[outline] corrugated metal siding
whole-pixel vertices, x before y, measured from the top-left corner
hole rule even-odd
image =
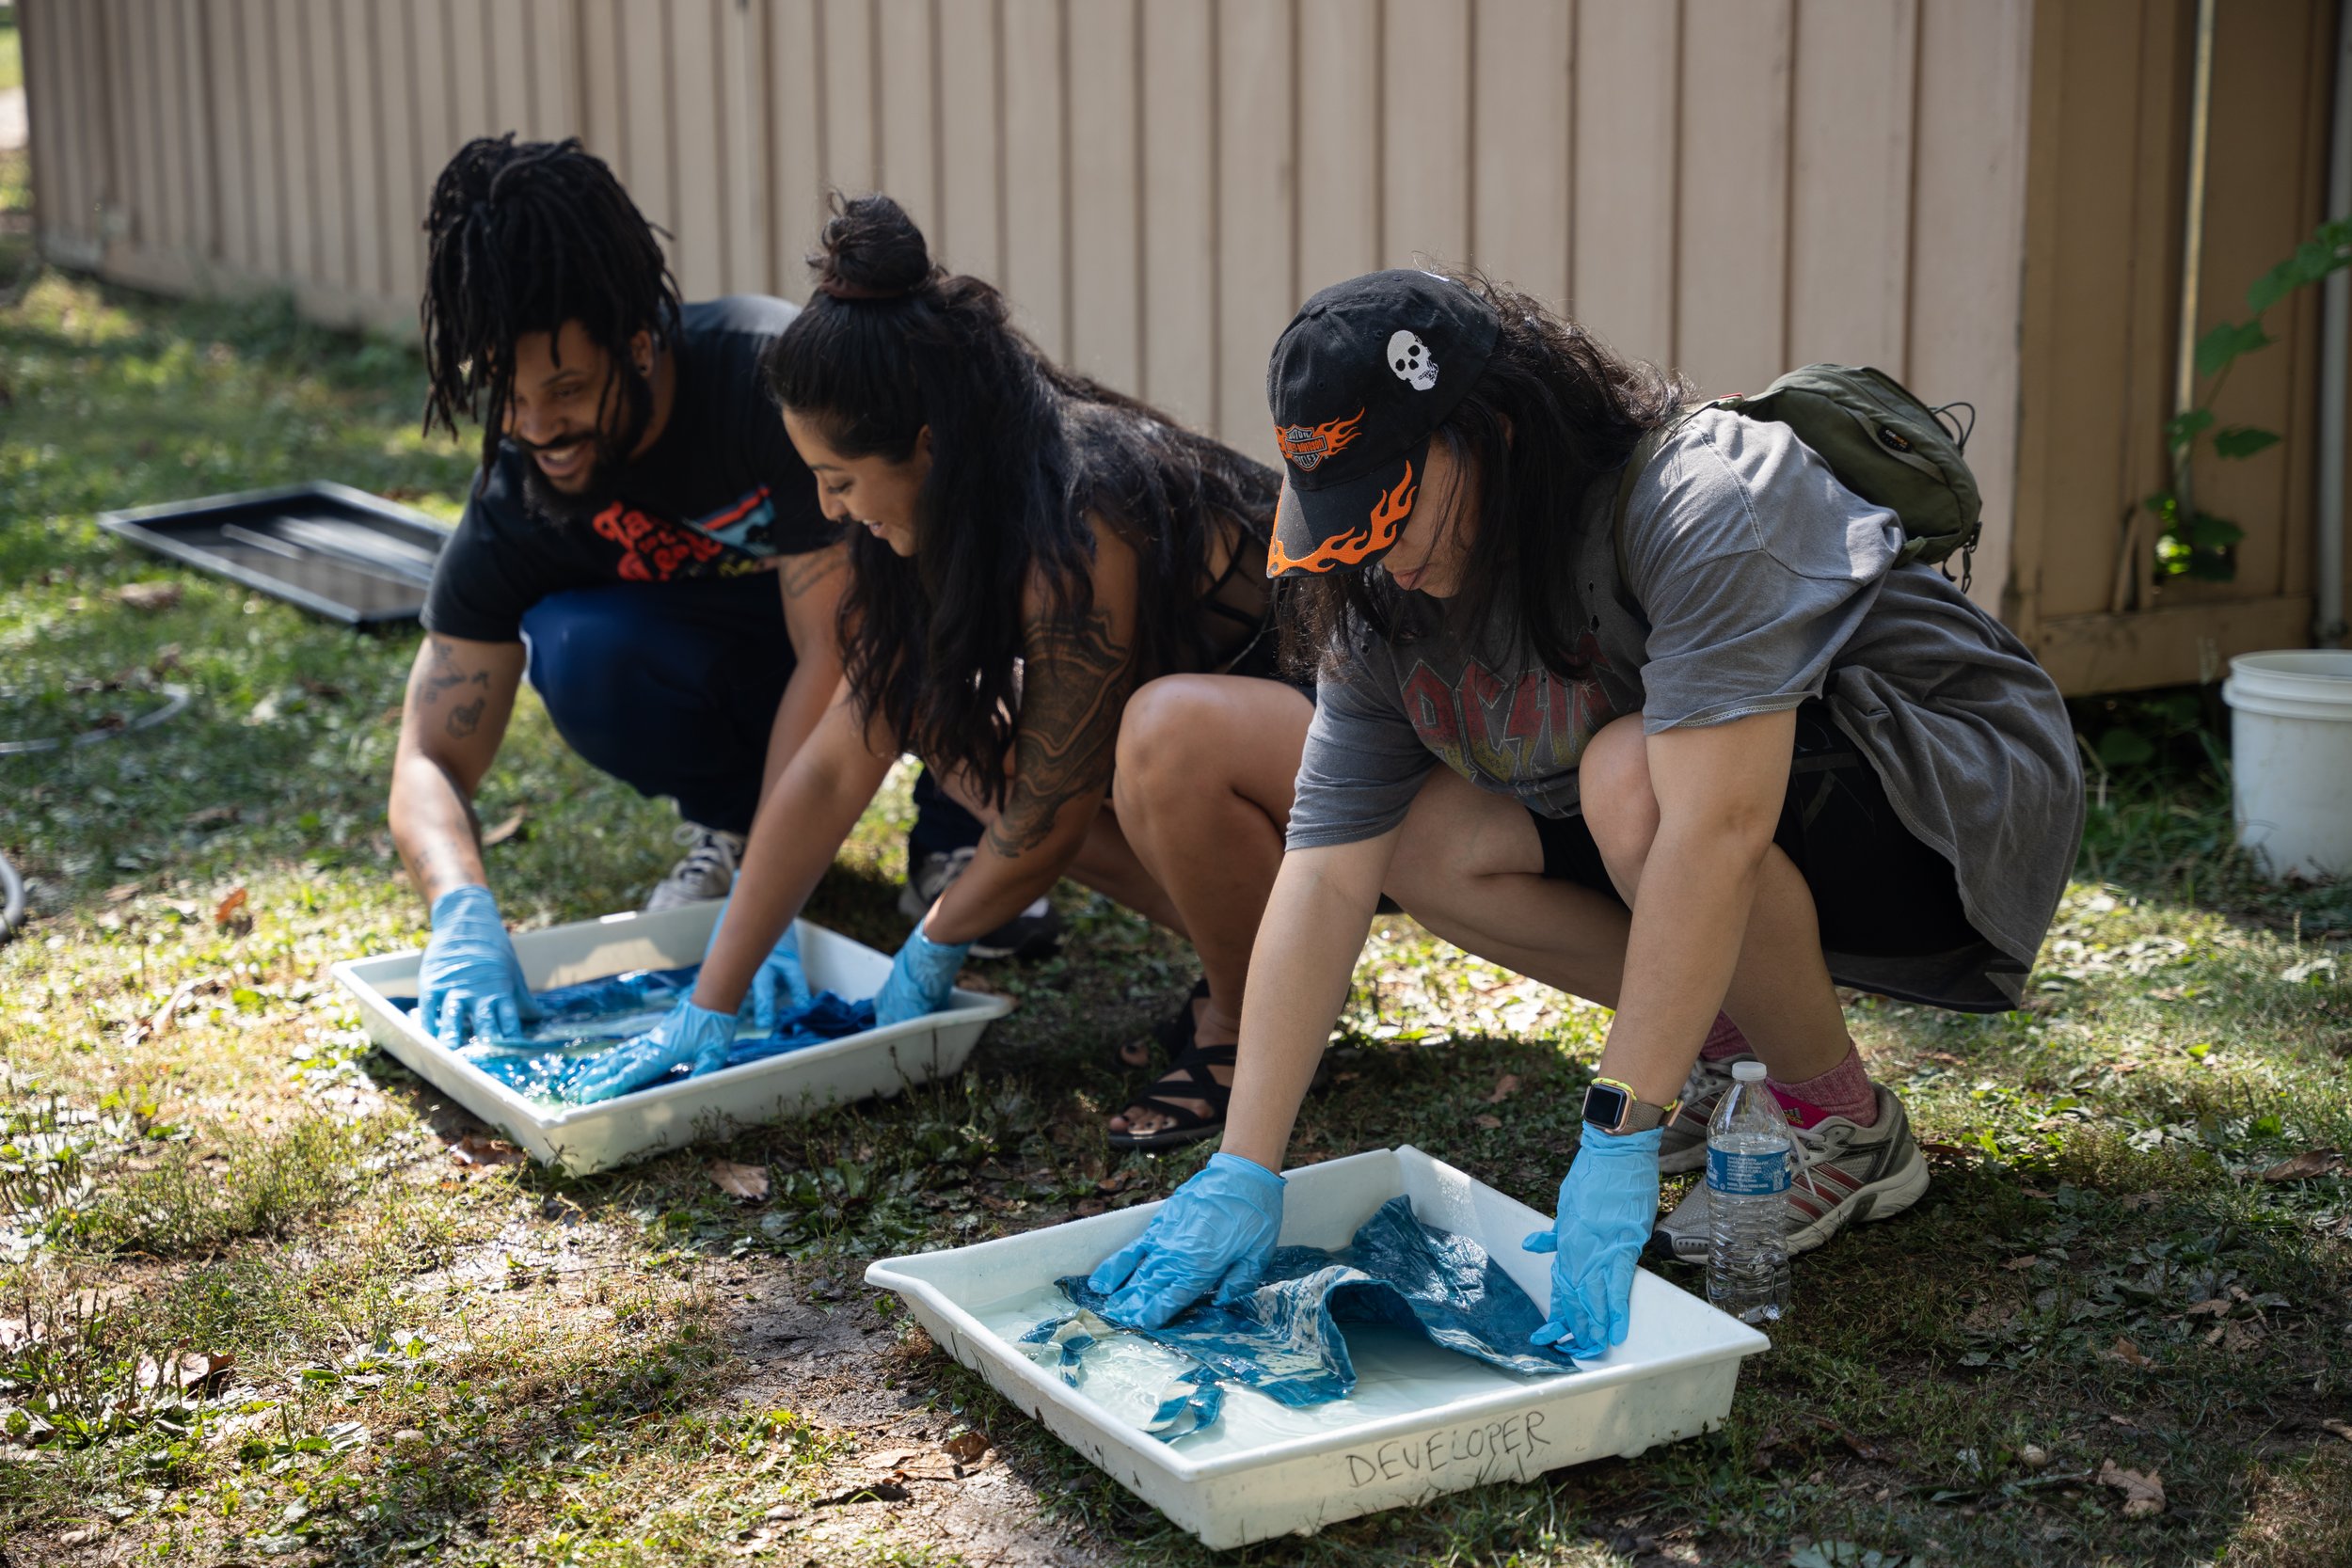
[[[1254,451],[1268,450],[1262,372],[1272,340],[1306,293],[1354,272],[1426,258],[1476,265],[1568,307],[1622,350],[1675,363],[1709,390],[1740,390],[1811,358],[1867,359],[1936,399],[1969,398],[1981,413],[1972,448],[1992,501],[1978,581],[1988,601],[2004,576],[2014,464],[2032,0],[24,0],[43,225],[54,254],[167,290],[284,283],[317,315],[393,325],[414,321],[422,203],[433,174],[465,137],[491,131],[579,135],[613,164],[647,215],[675,233],[674,264],[689,296],[752,289],[800,297],[825,188],[888,188],[920,218],[944,260],[1000,282],[1050,352]]]

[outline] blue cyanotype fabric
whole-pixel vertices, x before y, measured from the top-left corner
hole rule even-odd
[[[612,1049],[651,1028],[691,993],[700,965],[632,972],[533,993],[542,1016],[513,1038],[474,1037],[455,1053],[532,1099],[549,1103],[572,1104],[571,1087]],[[730,1068],[795,1051],[873,1028],[873,1002],[851,1002],[825,990],[803,1007],[782,1009],[773,1031],[756,1034],[740,1029],[726,1059]],[[688,1075],[682,1067],[656,1084]],[[412,999],[396,999],[405,1010],[414,1009]]]
[[[1025,1339],[1059,1348],[1061,1376],[1075,1385],[1088,1349],[1107,1333],[1135,1333],[1197,1363],[1189,1414],[1172,1405],[1184,1396],[1175,1386],[1150,1429],[1167,1440],[1206,1428],[1216,1419],[1216,1403],[1201,1399],[1222,1382],[1243,1386],[1288,1406],[1300,1407],[1335,1401],[1354,1391],[1357,1377],[1342,1325],[1351,1323],[1415,1329],[1438,1346],[1520,1374],[1560,1375],[1578,1370],[1566,1357],[1531,1348],[1528,1338],[1545,1323],[1543,1312],[1473,1239],[1424,1225],[1415,1217],[1408,1196],[1388,1202],[1338,1251],[1291,1245],[1275,1250],[1259,1290],[1229,1308],[1204,1300],[1162,1328],[1126,1330],[1099,1317],[1107,1295],[1089,1290],[1084,1275],[1057,1281],[1079,1312],[1039,1324]]]

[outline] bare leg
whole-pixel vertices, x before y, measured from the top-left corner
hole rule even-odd
[[[1280,861],[1295,780],[1313,706],[1300,692],[1274,681],[1216,675],[1179,675],[1152,681],[1131,697],[1122,720],[1113,793],[1119,819],[1136,854],[1175,906],[1205,969],[1210,995],[1195,1005],[1195,1040],[1203,1045],[1235,1043],[1251,948]],[[1153,1132],[1171,1118],[1150,1107],[1133,1107],[1108,1123],[1113,1132]],[[1203,1102],[1168,1097],[1201,1115],[1209,1109]],[[1231,1069],[1210,1068],[1217,1082],[1230,1083]]]

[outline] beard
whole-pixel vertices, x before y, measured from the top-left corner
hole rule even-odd
[[[593,456],[580,487],[568,490],[556,487],[540,468],[534,453],[542,449],[510,436],[524,451],[523,491],[528,509],[560,525],[582,525],[617,501],[620,476],[652,420],[651,382],[632,371],[618,385],[621,416],[618,430],[603,426],[592,439]]]

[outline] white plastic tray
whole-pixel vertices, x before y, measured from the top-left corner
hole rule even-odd
[[[692,1140],[730,1135],[737,1128],[898,1090],[959,1072],[988,1022],[1010,1010],[1009,999],[958,989],[943,1012],[588,1105],[562,1108],[540,1105],[442,1047],[389,999],[415,996],[421,952],[339,962],[333,975],[358,1001],[373,1040],[533,1156],[575,1174],[597,1171]],[[721,907],[713,901],[651,914],[625,913],[515,935],[513,943],[529,985],[534,991],[640,969],[676,967],[700,962]],[[812,986],[857,1000],[877,992],[890,971],[890,957],[804,920],[797,924],[803,963]]]
[[[1770,1347],[1764,1336],[1645,1271],[1635,1274],[1629,1340],[1570,1377],[1503,1381],[1499,1373],[1432,1381],[1422,1408],[1237,1451],[1189,1453],[1119,1419],[982,1324],[975,1312],[1089,1269],[1143,1230],[1156,1203],[947,1251],[887,1259],[869,1266],[866,1281],[898,1293],[938,1344],[1111,1476],[1211,1547],[1221,1549],[1291,1533],[1310,1534],[1327,1524],[1490,1481],[1520,1480],[1594,1458],[1638,1454],[1655,1444],[1703,1433],[1729,1414],[1740,1359]],[[1289,1172],[1280,1243],[1340,1247],[1383,1202],[1408,1194],[1422,1221],[1476,1238],[1534,1302],[1549,1301],[1548,1259],[1519,1249],[1526,1233],[1549,1227],[1549,1219],[1409,1146],[1343,1158]]]

